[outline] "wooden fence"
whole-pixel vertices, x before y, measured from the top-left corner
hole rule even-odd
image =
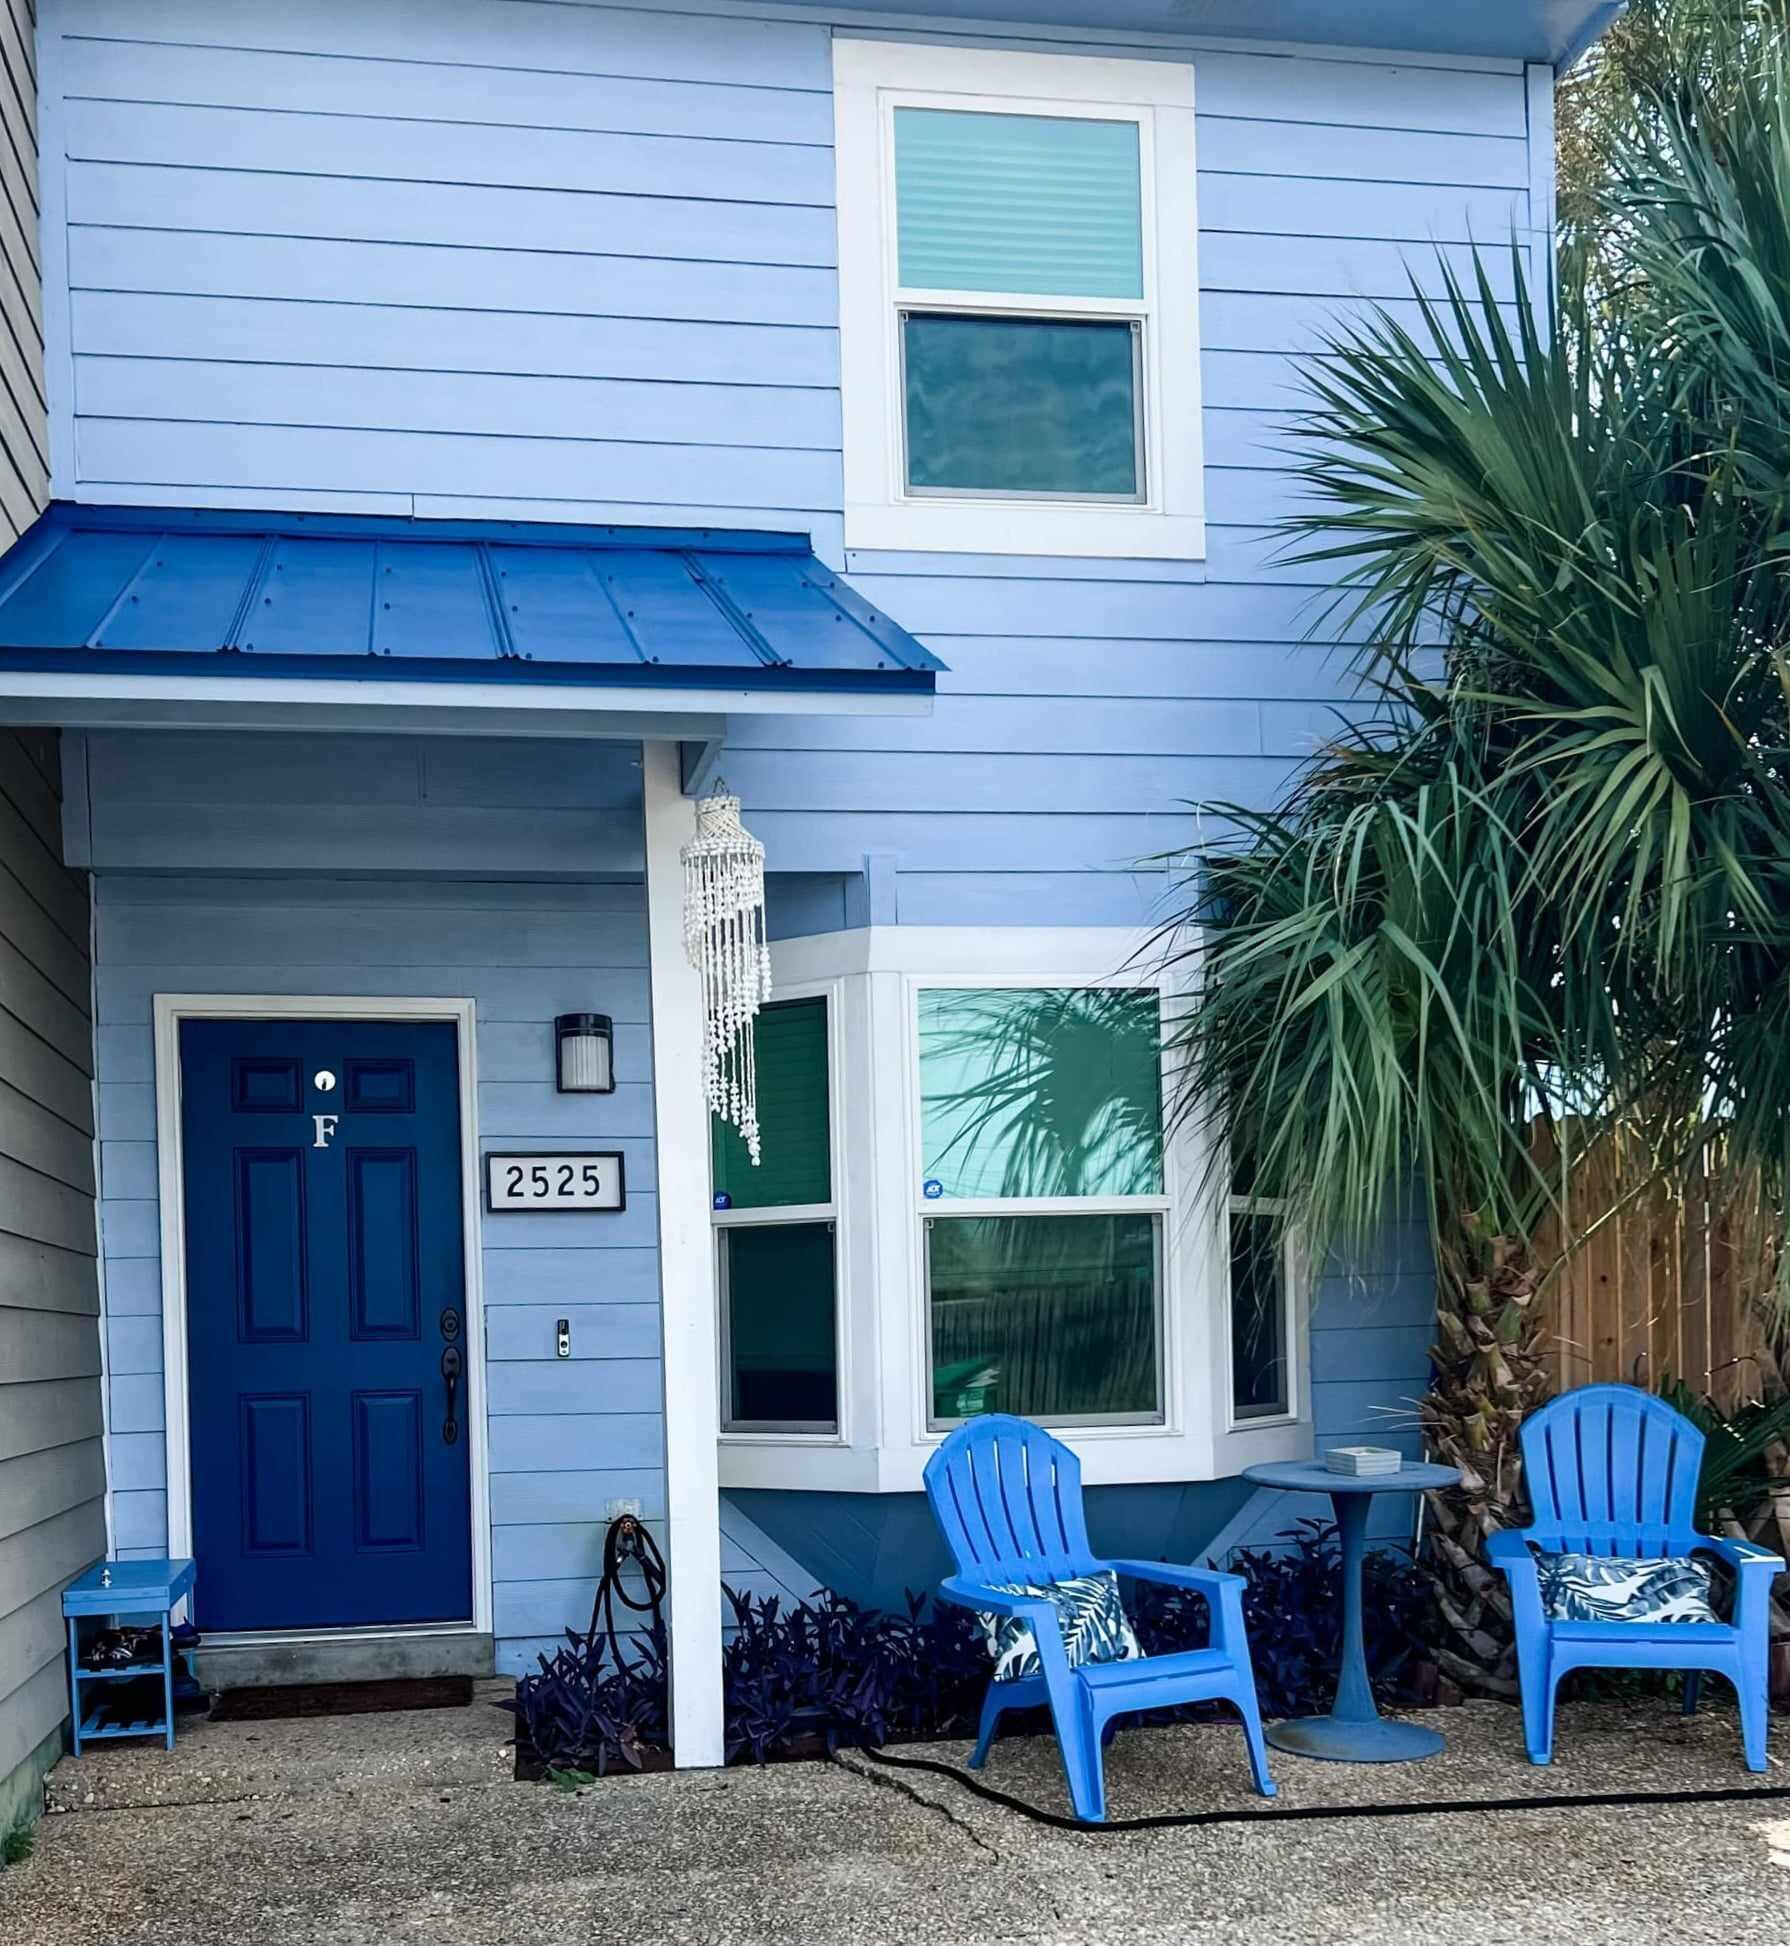
[[[1758,1392],[1777,1369],[1758,1297],[1770,1251],[1761,1247],[1761,1217],[1749,1196],[1738,1192],[1715,1144],[1669,1183],[1648,1191],[1601,1225],[1560,1264],[1544,1292],[1555,1381],[1562,1388],[1594,1380],[1620,1380],[1653,1389],[1665,1378],[1681,1378],[1729,1408]],[[1619,1143],[1605,1142],[1584,1159],[1568,1192],[1564,1223],[1552,1218],[1536,1240],[1538,1263],[1553,1263],[1559,1254],[1562,1230],[1572,1235],[1616,1203],[1625,1172]]]

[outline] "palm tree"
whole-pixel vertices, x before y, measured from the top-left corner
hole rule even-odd
[[[1639,132],[1659,129],[1663,104],[1676,101],[1723,115],[1746,90],[1750,65],[1786,29],[1786,0],[1630,0],[1629,7],[1558,89],[1556,108],[1559,212],[1567,248],[1601,253],[1609,230],[1607,201],[1613,152]]]
[[[1597,272],[1548,308],[1535,303],[1517,251],[1503,303],[1490,265],[1422,306],[1416,332],[1383,315],[1337,334],[1308,374],[1315,400],[1298,433],[1309,510],[1288,523],[1292,552],[1336,578],[1330,621],[1365,639],[1360,671],[1385,708],[1322,751],[1289,803],[1268,815],[1232,808],[1226,833],[1185,859],[1205,999],[1180,1030],[1182,1109],[1209,1118],[1313,1249],[1364,1245],[1415,1179],[1435,1217],[1439,1303],[1436,1381],[1422,1411],[1432,1445],[1468,1471],[1467,1494],[1436,1508],[1451,1672],[1480,1688],[1509,1688],[1508,1617],[1478,1561],[1478,1533],[1507,1519],[1517,1488],[1515,1428],[1545,1388],[1530,1241],[1587,1147],[1620,1127],[1644,1181],[1670,1175],[1718,1133],[1781,1211],[1790,1158],[1790,383],[1790,81],[1779,38],[1754,42],[1711,113],[1708,74],[1689,61],[1616,139]]]

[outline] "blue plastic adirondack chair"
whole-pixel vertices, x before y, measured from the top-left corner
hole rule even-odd
[[[941,1598],[975,1611],[1026,1618],[1033,1630],[1041,1667],[1036,1676],[989,1684],[970,1768],[982,1768],[1004,1712],[1047,1704],[1052,1714],[1075,1815],[1085,1822],[1103,1822],[1106,1814],[1102,1752],[1114,1718],[1204,1700],[1229,1700],[1242,1717],[1256,1788],[1273,1797],[1243,1615],[1241,1577],[1212,1570],[1127,1560],[1100,1561],[1091,1552],[1085,1528],[1079,1460],[1065,1445],[1024,1419],[995,1413],[973,1420],[950,1435],[925,1467],[925,1490],[959,1568],[939,1589]],[[1196,1591],[1207,1598],[1211,1613],[1211,1646],[1201,1651],[1069,1668],[1055,1611],[1050,1601],[1002,1592],[1003,1585],[1041,1585],[1101,1570]]]
[[[1536,1765],[1551,1762],[1555,1697],[1562,1676],[1578,1667],[1686,1670],[1685,1713],[1694,1712],[1702,1672],[1720,1673],[1733,1684],[1739,1700],[1747,1765],[1756,1772],[1767,1768],[1769,1590],[1784,1561],[1752,1544],[1702,1536],[1692,1525],[1705,1436],[1663,1400],[1628,1385],[1595,1383],[1565,1393],[1527,1418],[1520,1439],[1534,1523],[1526,1530],[1495,1533],[1487,1543],[1487,1558],[1509,1578],[1513,1600],[1527,1752]],[[1655,1560],[1707,1553],[1727,1562],[1739,1581],[1734,1617],[1730,1624],[1551,1621],[1543,1611],[1537,1563],[1532,1549]]]

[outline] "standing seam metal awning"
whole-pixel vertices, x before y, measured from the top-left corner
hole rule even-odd
[[[814,556],[806,537],[780,534],[86,506],[57,503],[0,560],[0,670],[476,683],[930,697],[942,663]]]

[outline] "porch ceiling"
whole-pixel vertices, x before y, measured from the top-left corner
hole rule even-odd
[[[0,561],[0,672],[0,686],[43,695],[45,678],[145,682],[228,684],[435,685],[571,706],[578,690],[601,690],[605,708],[677,705],[696,711],[746,707],[857,708],[931,697],[939,661],[814,556],[805,537],[778,534],[470,523],[55,504]]]

